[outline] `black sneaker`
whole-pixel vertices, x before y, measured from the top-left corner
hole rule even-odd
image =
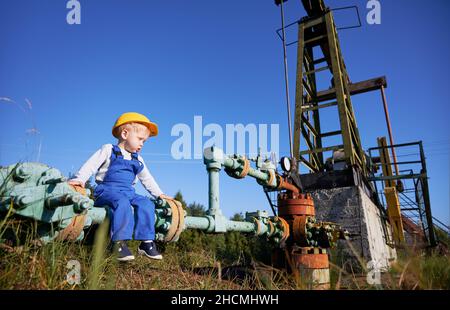
[[[160,260],[162,259],[162,255],[159,252],[156,247],[156,244],[152,241],[148,242],[141,242],[138,248],[138,252],[140,255],[144,255],[148,257],[153,259]]]
[[[125,241],[116,241],[114,245],[114,253],[118,256],[115,258],[119,261],[130,261],[135,259],[135,258],[129,250]]]

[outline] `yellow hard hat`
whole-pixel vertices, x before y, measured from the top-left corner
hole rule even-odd
[[[126,112],[128,113],[123,113],[116,121],[112,129],[112,133],[114,137],[119,138],[119,135],[116,129],[120,126],[124,124],[133,122],[134,123],[139,123],[144,125],[148,128],[150,133],[149,137],[158,135],[158,126],[154,123],[150,121],[147,117],[139,113],[133,112]]]

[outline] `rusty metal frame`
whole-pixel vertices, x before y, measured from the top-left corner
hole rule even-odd
[[[384,185],[393,185],[398,180],[404,181],[410,179],[414,180],[416,200],[414,203],[418,205],[414,209],[401,207],[401,212],[408,211],[417,211],[420,223],[415,223],[420,225],[430,247],[435,247],[438,243],[438,237],[435,230],[435,219],[432,214],[429,191],[425,154],[423,148],[422,141],[415,142],[392,145],[388,145],[385,143],[381,146],[369,148],[368,150],[369,162],[373,165],[377,158],[376,153],[380,154],[385,153],[385,157],[389,156],[388,151],[395,147],[398,151],[404,148],[413,146],[418,147],[418,154],[421,160],[396,162],[398,163],[388,162],[383,164],[391,166],[396,164],[400,166],[410,164],[420,164],[420,167],[405,174],[393,175],[392,172],[392,168],[390,168],[391,173],[381,164],[383,171],[382,176],[375,176],[374,172],[368,180],[373,182],[378,193],[377,182],[380,182]],[[405,197],[404,193],[400,193],[399,198]],[[420,203],[419,201],[419,191],[422,198]]]
[[[324,152],[344,148],[345,160],[349,165],[358,167],[365,175],[366,171],[365,158],[351,100],[351,85],[342,56],[332,11],[327,10],[321,17],[304,19],[299,23],[297,57],[297,72],[294,127],[294,157],[312,172],[319,172],[325,170]],[[328,69],[333,76],[334,86],[331,92],[336,101],[319,105],[318,95],[325,92],[318,92],[316,85],[316,73]],[[338,110],[340,129],[329,132],[322,132],[320,125],[320,109],[337,106]],[[323,146],[323,137],[342,136],[342,145]],[[324,58],[314,59],[313,49],[316,45],[321,47]],[[306,143],[304,150],[300,149],[301,137]],[[303,157],[308,154],[308,158]],[[325,67],[322,63],[326,63]]]

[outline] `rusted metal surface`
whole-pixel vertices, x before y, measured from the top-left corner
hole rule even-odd
[[[279,202],[279,216],[285,216],[306,215],[315,216],[314,203],[310,195],[299,194],[298,198],[294,199],[290,199],[285,196],[281,195]]]
[[[281,176],[282,175],[277,175],[277,179],[278,189],[285,189],[295,194],[299,194],[299,190],[296,186],[292,184]]]
[[[310,194],[298,194],[290,192],[279,194],[278,201],[278,215],[286,220],[291,229],[291,236],[287,242],[288,246],[307,247],[315,247],[328,248],[334,246],[338,239],[345,239],[348,233],[335,223],[325,222],[317,222],[315,216],[314,202]]]
[[[291,194],[280,194],[279,203],[279,216],[283,217],[292,229],[291,230],[291,243],[295,243],[299,246],[309,246],[307,231],[308,216],[315,216],[314,203],[311,197],[307,194],[289,193]],[[290,196],[293,196],[297,198],[288,197]]]
[[[327,250],[309,247],[304,248],[295,248],[295,250],[289,249],[275,249],[272,254],[272,261],[277,267],[282,268],[299,275],[300,284],[302,288],[307,289],[321,290],[330,288],[329,258],[326,251]]]
[[[300,246],[308,246],[307,233],[306,229],[307,217],[305,216],[295,216],[292,221],[293,230],[292,228],[293,236],[293,241]]]
[[[307,288],[318,290],[329,289],[330,287],[329,259],[326,250],[317,248],[310,248],[306,247],[293,250],[291,254],[291,259],[293,264],[299,272],[303,285]]]
[[[300,204],[298,205],[293,205],[289,207],[283,207],[279,209],[279,215],[282,216],[292,216],[302,214],[314,216],[315,215],[315,211],[313,206],[303,205],[304,204]],[[295,200],[293,200],[294,202],[295,204]]]
[[[275,220],[280,222],[283,228],[283,234],[281,238],[281,242],[284,243],[289,238],[290,234],[290,227],[287,221],[284,219],[280,217],[276,217]]]
[[[329,263],[328,254],[306,254],[292,253],[292,257],[294,264],[298,267],[308,268],[313,269],[318,269],[329,268]]]
[[[349,89],[351,96],[376,90],[381,89],[382,87],[386,88],[387,84],[386,77],[382,76],[383,77],[379,77],[359,82],[353,83],[349,83]],[[321,102],[334,99],[336,98],[336,93],[334,88],[331,89],[320,91],[317,94],[316,102]]]

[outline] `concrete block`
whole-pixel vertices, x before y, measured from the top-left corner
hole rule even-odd
[[[356,273],[363,272],[369,261],[373,261],[376,268],[381,271],[385,271],[389,268],[391,263],[396,260],[396,251],[388,245],[386,240],[391,240],[389,236],[390,232],[389,224],[381,217],[382,213],[361,188],[356,186],[337,188],[316,190],[311,193],[315,206],[316,216],[319,221],[327,221],[339,224],[350,232],[351,236],[349,241],[341,240],[338,244],[337,250],[332,252],[337,256],[337,262],[348,271],[352,271]],[[364,263],[364,267],[360,266]]]

